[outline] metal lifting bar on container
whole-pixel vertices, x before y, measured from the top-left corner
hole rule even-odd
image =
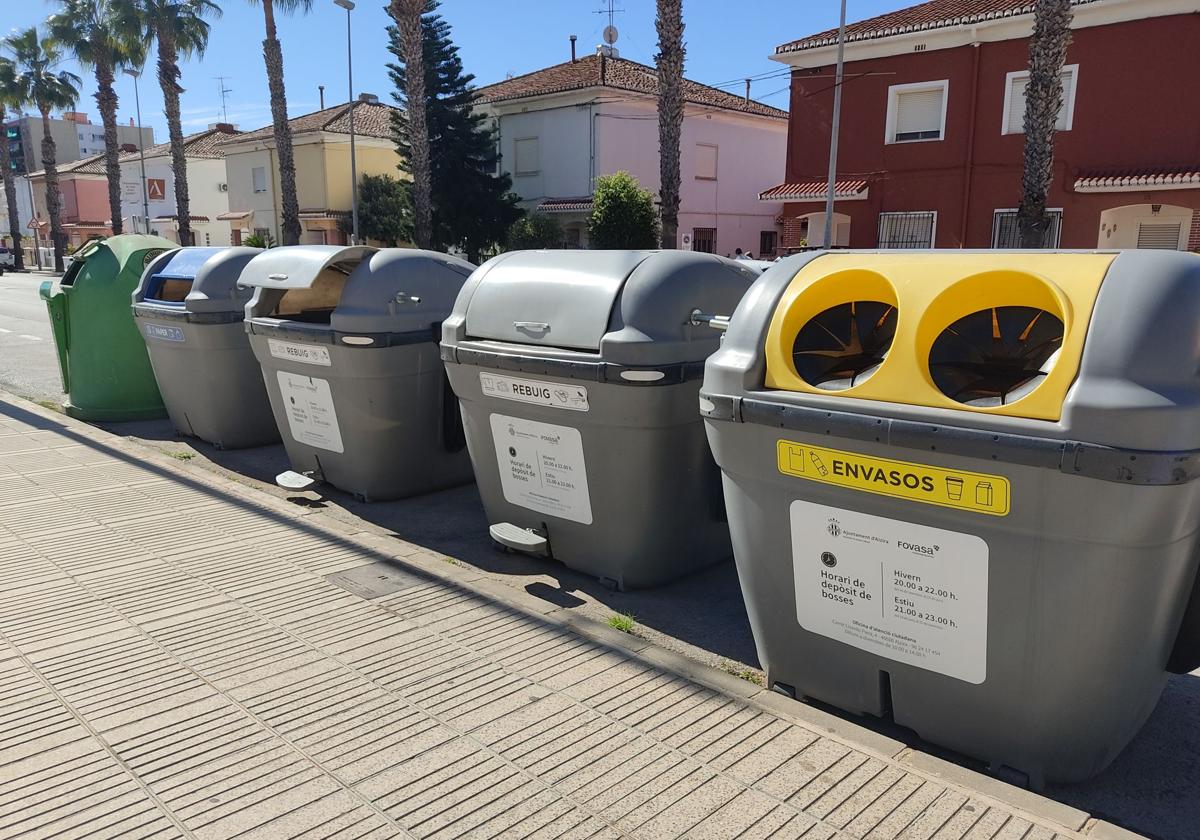
[[[1170,671],[1185,672],[1200,664],[1200,587],[1197,583],[1200,486],[1200,256],[1155,252],[843,252],[797,255],[766,271],[736,309],[721,349],[708,362],[700,401],[712,449],[721,470],[738,573],[760,658],[772,688],[865,714],[890,717],[929,741],[1025,775],[1032,785],[1089,778],[1109,765],[1152,712]]]

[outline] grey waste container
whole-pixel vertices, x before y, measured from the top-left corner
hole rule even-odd
[[[730,311],[758,273],[723,258],[691,252],[532,251],[503,254],[478,269],[464,288],[443,328],[442,357],[461,405],[472,460],[494,541],[511,549],[549,556],[622,589],[655,585],[731,555],[716,469],[707,447],[696,403],[703,360],[719,346],[717,333],[688,323],[693,309]]]
[[[133,314],[148,351],[154,375],[172,423],[179,433],[207,441],[220,448],[242,448],[277,442],[279,438],[261,376],[244,329],[244,309],[250,293],[235,285],[243,268],[260,250],[251,248],[184,247],[161,254],[147,266],[133,295]]]
[[[440,325],[474,266],[444,254],[418,250],[313,245],[266,250],[247,265],[239,282],[255,290],[246,310],[246,326],[293,469],[368,500],[406,497],[470,482],[471,472],[455,402],[446,380],[436,341]]]
[[[701,399],[711,446],[721,468],[738,571],[761,662],[773,687],[859,713],[890,717],[934,743],[1025,774],[1031,783],[1081,780],[1101,771],[1133,737],[1157,703],[1170,660],[1195,663],[1197,623],[1180,635],[1181,622],[1196,575],[1200,502],[1200,257],[1132,250],[1119,253],[982,252],[809,254],[787,259],[764,274],[734,314],[725,344],[708,362]]]

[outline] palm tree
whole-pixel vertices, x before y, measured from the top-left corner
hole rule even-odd
[[[1019,235],[1022,248],[1043,248],[1051,220],[1046,211],[1047,196],[1052,178],[1056,126],[1063,103],[1062,71],[1071,37],[1072,0],[1037,0],[1034,12],[1034,29],[1030,44],[1029,78],[1025,93],[1026,101],[1024,122],[1025,142],[1021,200],[1018,212]]]
[[[15,179],[12,169],[8,139],[4,128],[7,118],[7,109],[11,107],[17,110],[25,103],[25,93],[18,84],[19,78],[14,62],[6,58],[0,58],[0,168],[2,175],[8,215],[10,235],[13,241],[14,269],[18,271],[23,270],[23,250],[21,246],[22,236],[18,211]]]
[[[180,111],[180,94],[184,91],[179,82],[181,73],[178,62],[181,57],[202,56],[207,46],[210,26],[205,17],[219,17],[222,9],[212,0],[138,0],[138,14],[145,39],[153,39],[157,45],[157,76],[162,91],[170,141],[179,241],[185,245],[192,243],[186,161]]]
[[[291,131],[288,121],[282,50],[277,36],[275,9],[285,14],[299,13],[306,14],[312,9],[313,0],[248,0],[253,4],[261,4],[264,16],[266,37],[263,42],[263,53],[268,79],[274,137],[279,168],[279,181],[281,197],[281,237],[283,245],[294,245],[299,243],[301,231]]]
[[[65,242],[61,218],[61,199],[56,162],[56,144],[51,133],[50,114],[53,109],[70,107],[78,98],[79,77],[72,73],[55,69],[63,57],[60,47],[51,38],[41,38],[35,26],[15,32],[4,40],[4,46],[11,55],[18,72],[17,88],[25,92],[25,98],[37,108],[42,118],[43,136],[41,146],[45,178],[47,211],[50,219],[55,268],[60,273],[63,269],[63,254]]]
[[[144,59],[144,49],[135,8],[131,0],[58,0],[61,9],[46,21],[50,35],[84,67],[93,69],[97,85],[96,99],[104,127],[105,157],[112,233],[119,234],[123,232],[121,209],[119,150],[117,131],[118,98],[113,86],[115,75],[127,66],[140,66]]]
[[[432,238],[432,222],[430,145],[426,107],[426,86],[421,18],[426,6],[425,0],[390,0],[389,13],[397,25],[407,88],[405,102],[410,148],[409,165],[413,181],[412,194],[414,220],[413,241],[418,248],[429,248]]]
[[[683,40],[682,0],[657,0],[656,28],[659,42],[659,51],[656,57],[659,89],[658,112],[660,175],[661,247],[666,248],[677,248],[678,216],[680,201],[680,148],[683,119],[683,69],[686,50]]]

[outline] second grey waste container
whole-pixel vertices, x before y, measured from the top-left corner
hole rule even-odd
[[[493,539],[509,548],[552,557],[620,588],[651,587],[731,555],[717,472],[705,441],[696,403],[703,361],[720,343],[714,330],[689,324],[691,311],[730,312],[758,273],[713,255],[688,252],[532,251],[501,255],[476,270],[444,325],[442,351],[453,387],[461,402],[470,450]]]
[[[153,371],[172,423],[178,432],[230,449],[269,444],[280,440],[265,389],[243,325],[244,309],[250,293],[236,285],[243,267],[261,251],[253,248],[233,247],[229,248],[187,247],[164,252],[147,266],[133,295],[133,315],[146,344]]]
[[[420,250],[330,246],[296,246],[266,250],[247,265],[240,282],[255,290],[247,309],[246,326],[293,469],[370,501],[410,496],[469,482],[472,474],[457,410],[438,352],[437,332],[473,265],[443,254]]]
[[[810,253],[783,261],[764,274],[734,314],[723,348],[707,362],[702,404],[713,452],[722,469],[738,572],[761,663],[772,686],[859,713],[887,716],[941,746],[1026,774],[1031,783],[1080,780],[1100,772],[1132,738],[1157,704],[1171,662],[1194,668],[1198,622],[1183,623],[1200,547],[1200,256],[1149,251],[1073,253],[944,251]]]

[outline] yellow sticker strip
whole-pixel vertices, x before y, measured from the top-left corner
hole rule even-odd
[[[782,474],[847,488],[951,508],[1004,517],[1010,511],[1010,482],[1003,476],[977,473],[893,460],[808,445],[780,439],[777,445],[778,469]]]

